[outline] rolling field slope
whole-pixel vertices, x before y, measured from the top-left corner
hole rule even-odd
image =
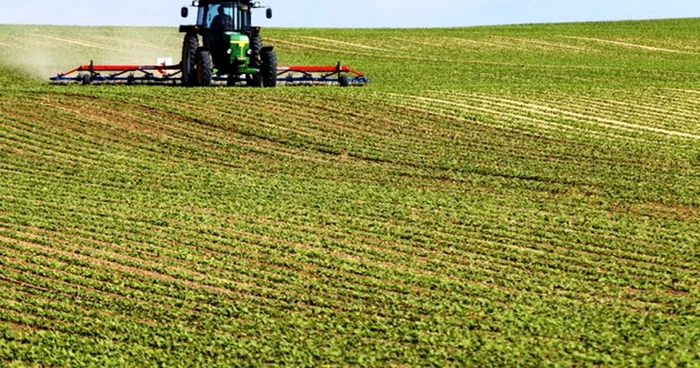
[[[373,83],[365,88],[302,87],[269,89],[124,86],[48,86],[45,78],[84,63],[152,63],[157,56],[177,57],[182,37],[173,29],[0,26],[0,365],[115,366],[169,365],[420,366],[662,365],[697,366],[700,355],[700,20],[683,20],[410,30],[347,30],[271,29],[262,34],[277,50],[281,64],[334,64],[339,60],[366,73]]]

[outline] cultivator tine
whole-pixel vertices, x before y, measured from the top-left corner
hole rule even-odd
[[[64,73],[61,73],[54,77],[50,78],[51,82],[57,84],[67,84],[76,83],[89,84],[93,83],[102,84],[175,84],[179,82],[180,66],[176,65],[96,65],[92,60],[89,64],[80,66]]]
[[[347,86],[363,86],[370,82],[363,74],[346,66],[342,66],[340,62],[335,66],[293,66],[279,67],[277,81],[286,85],[317,85],[321,84]]]

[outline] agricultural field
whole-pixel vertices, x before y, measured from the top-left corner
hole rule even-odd
[[[163,55],[178,59],[182,35],[168,28],[0,26],[0,366],[266,366],[700,366],[700,19],[679,20],[403,30],[268,29],[262,35],[276,47],[281,64],[335,64],[338,60],[366,73],[372,82],[368,87],[196,88],[153,86],[52,86],[47,77],[93,60],[97,63],[150,63]]]

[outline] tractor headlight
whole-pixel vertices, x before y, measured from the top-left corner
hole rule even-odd
[[[230,55],[232,54],[232,49],[229,48],[227,51],[227,54]]]
[[[192,4],[193,7],[199,7],[199,1],[193,1]]]
[[[249,49],[246,51],[246,55],[249,56],[253,55],[252,54],[252,50],[250,49]]]

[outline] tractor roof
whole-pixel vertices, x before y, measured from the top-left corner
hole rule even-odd
[[[250,5],[251,1],[249,0],[198,0],[199,6],[214,4],[229,3],[233,3],[237,2],[243,5]]]

